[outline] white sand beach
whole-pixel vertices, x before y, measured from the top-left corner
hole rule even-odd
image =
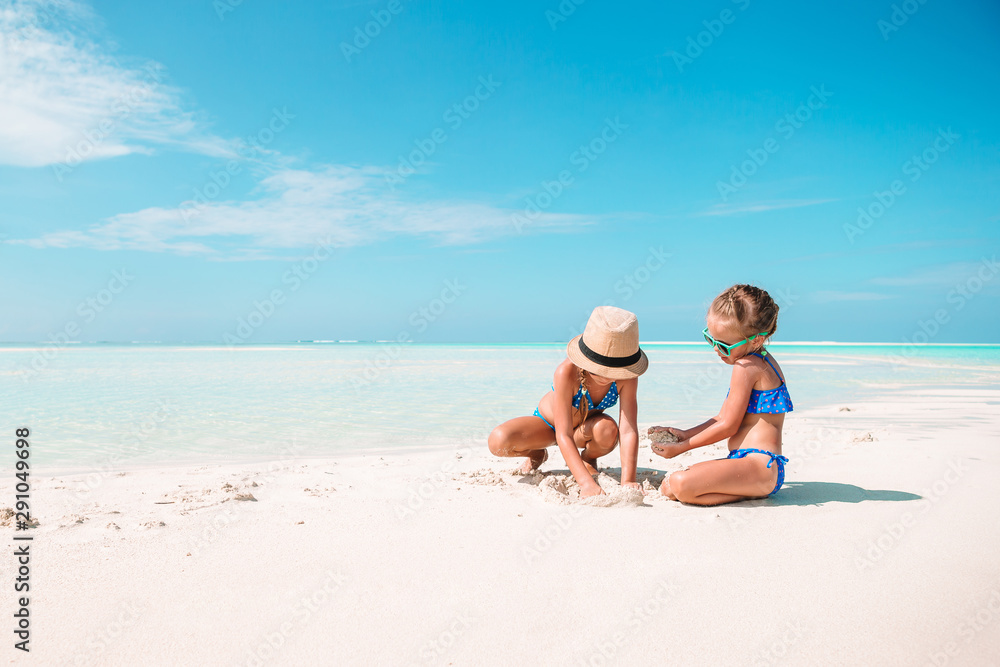
[[[0,0],[0,542],[0,636],[7,637],[0,667],[614,667],[1000,667],[1000,2],[599,2],[350,0],[335,2]],[[596,462],[601,495],[584,498],[557,445],[603,453],[625,432],[626,465],[619,446]],[[783,486],[769,497],[705,508],[666,499],[660,485],[691,501],[770,491],[779,443],[787,460]],[[671,452],[728,435],[747,458],[679,470],[729,455],[725,440],[663,460],[646,436],[679,438]],[[521,475],[525,460],[491,453],[527,452],[542,467]]]
[[[31,543],[31,653],[9,663],[59,665],[524,665],[682,664],[687,665],[985,665],[1000,657],[1000,484],[1000,390],[940,389],[885,394],[881,400],[790,413],[786,425],[786,487],[770,499],[710,508],[686,506],[650,494],[609,507],[586,507],[562,495],[554,477],[567,471],[555,447],[542,475],[523,478],[510,473],[520,461],[494,459],[481,441],[457,450],[316,459],[282,458],[265,463],[34,477],[33,504],[39,523]],[[721,454],[721,445],[664,462],[642,441],[640,473],[654,490],[663,472]],[[609,490],[618,472],[617,452],[599,461]],[[10,477],[0,482],[0,505],[7,506],[15,491]],[[15,608],[11,586],[4,585],[3,610]],[[5,515],[8,552],[12,551],[14,531]]]

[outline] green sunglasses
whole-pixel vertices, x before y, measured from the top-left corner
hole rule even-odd
[[[707,326],[703,331],[703,335],[706,341],[715,348],[719,348],[724,354],[725,356],[729,356],[732,352],[732,350],[753,340],[759,336],[765,336],[769,335],[769,332],[762,332],[749,337],[738,343],[732,344],[726,344],[716,340],[710,335]]]

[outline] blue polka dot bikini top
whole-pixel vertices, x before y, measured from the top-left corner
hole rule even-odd
[[[599,403],[595,406],[592,401],[589,391],[583,388],[578,389],[572,400],[572,404],[575,409],[579,407],[582,395],[587,397],[588,410],[605,410],[614,406],[618,401],[619,395],[616,382],[612,382],[605,395]]]
[[[595,406],[592,401],[589,392],[583,388],[578,389],[577,393],[573,396],[573,407],[578,409],[581,398],[581,394],[586,396],[589,410],[604,410],[614,406],[617,403],[619,396],[616,383],[612,382],[605,395],[599,403]]]
[[[778,414],[794,411],[791,398],[784,380],[775,367],[767,357],[758,353],[750,353],[765,360],[781,381],[781,385],[775,389],[767,390],[752,390],[747,407],[747,413],[754,414]]]

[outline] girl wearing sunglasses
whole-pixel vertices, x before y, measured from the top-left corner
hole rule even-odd
[[[669,427],[651,427],[649,434],[665,431],[678,439],[676,443],[653,443],[652,450],[667,459],[690,450],[712,444],[728,438],[729,456],[725,459],[701,462],[669,475],[660,486],[661,493],[670,499],[697,505],[715,505],[747,499],[765,497],[778,491],[784,482],[784,465],[788,460],[781,452],[784,415],[793,409],[782,371],[764,347],[767,340],[775,333],[779,308],[767,292],[751,285],[740,284],[727,289],[714,300],[708,312],[704,337],[723,361],[733,367],[729,393],[718,415],[695,427],[685,430]]]

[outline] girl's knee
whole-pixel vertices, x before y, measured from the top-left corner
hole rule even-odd
[[[619,437],[619,430],[617,425],[612,418],[606,418],[598,421],[593,427],[593,439],[600,445],[613,448],[617,442]]]
[[[488,447],[491,453],[497,456],[505,456],[507,453],[506,448],[509,441],[509,435],[503,425],[499,425],[488,435]]]
[[[688,471],[679,471],[669,475],[669,488],[672,494],[679,502],[690,503],[696,498],[696,494],[690,488],[690,483]]]

